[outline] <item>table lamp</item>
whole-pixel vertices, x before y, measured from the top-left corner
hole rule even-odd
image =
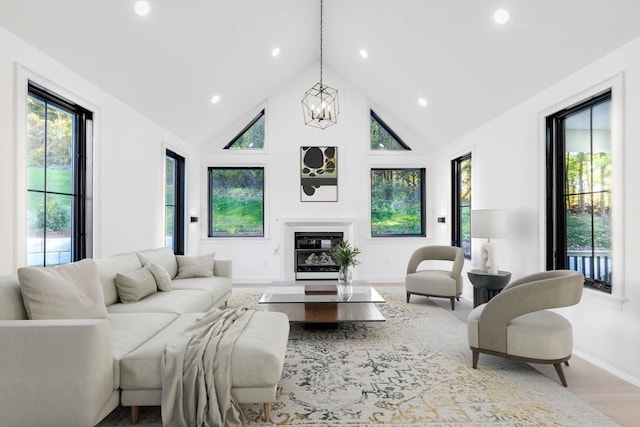
[[[472,210],[471,217],[471,238],[486,238],[487,242],[483,243],[481,250],[481,271],[494,275],[498,273],[498,267],[495,258],[495,249],[491,239],[502,238],[507,238],[506,215],[506,210],[488,209],[484,210]]]

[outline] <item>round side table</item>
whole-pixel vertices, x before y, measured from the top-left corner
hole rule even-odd
[[[507,271],[498,271],[497,274],[490,274],[481,270],[471,270],[467,272],[467,274],[470,281],[474,287],[474,308],[481,304],[488,302],[492,298],[501,292],[501,291],[509,282],[511,277],[511,273]]]

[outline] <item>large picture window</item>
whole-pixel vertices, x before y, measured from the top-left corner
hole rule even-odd
[[[586,286],[612,293],[611,279],[613,270],[612,247],[612,179],[611,138],[611,91],[609,90],[547,117],[547,268],[576,270],[584,273]]]
[[[209,179],[209,237],[264,237],[264,167],[210,167],[208,171]]]
[[[78,105],[34,83],[29,82],[27,104],[27,264],[31,266],[52,266],[76,261],[91,255],[92,222],[90,200],[91,186],[90,161],[92,130],[92,113]]]
[[[425,193],[424,189],[425,175],[425,169],[421,168],[407,169],[400,168],[396,169],[371,169],[371,237],[426,236],[425,215]]]
[[[471,166],[471,153],[468,153],[451,161],[452,183],[452,245],[462,248],[466,259],[471,259]]]

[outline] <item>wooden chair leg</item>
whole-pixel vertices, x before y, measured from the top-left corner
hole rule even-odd
[[[139,407],[137,406],[131,406],[131,420],[134,425],[138,423],[139,419]]]
[[[267,423],[271,422],[270,421],[270,417],[271,403],[267,403],[269,402],[265,403],[264,404],[264,421]]]
[[[406,302],[409,303],[410,301],[410,295],[411,295],[408,291],[406,294]]]
[[[455,310],[455,297],[451,297],[450,299],[451,307],[452,310]]]
[[[565,361],[564,363],[568,368],[569,364],[569,361]]]
[[[558,364],[554,364],[555,369],[559,377],[561,382],[564,387],[567,387],[567,384],[565,376],[562,368],[562,364],[560,363],[556,363]]]
[[[472,350],[472,365],[473,369],[477,369],[478,362],[479,356],[479,351]]]

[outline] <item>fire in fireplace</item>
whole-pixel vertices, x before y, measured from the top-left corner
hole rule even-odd
[[[339,264],[333,259],[332,254],[333,249],[343,240],[343,232],[294,232],[295,243],[294,260],[295,276],[296,280],[323,280],[338,279]]]

